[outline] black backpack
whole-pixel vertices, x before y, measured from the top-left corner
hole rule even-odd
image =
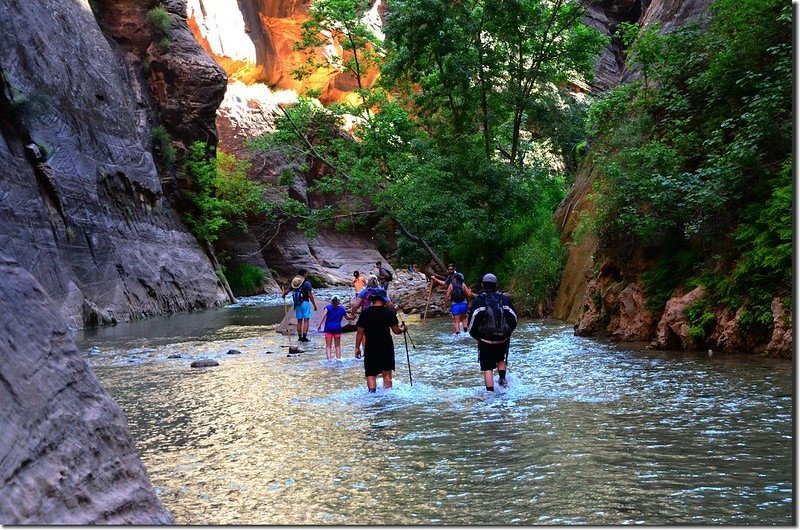
[[[464,301],[466,297],[463,291],[463,282],[453,282],[452,285],[453,286],[451,298],[453,303],[460,303]]]
[[[503,293],[499,292],[491,292],[484,295],[486,306],[483,319],[481,321],[478,330],[480,337],[487,340],[500,341],[507,339],[511,334],[512,330],[507,321],[505,313],[503,309]]]
[[[386,268],[382,268],[379,272],[380,278],[386,281],[393,281],[393,276],[391,272]]]

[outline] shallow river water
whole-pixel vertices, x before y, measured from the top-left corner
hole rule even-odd
[[[287,358],[289,339],[274,330],[285,312],[279,296],[244,298],[235,306],[199,313],[175,315],[86,332],[75,339],[96,375],[123,410],[155,490],[178,524],[534,525],[538,524],[755,525],[793,525],[793,363],[752,357],[720,357],[694,353],[649,351],[641,347],[573,336],[572,327],[558,321],[522,320],[512,339],[507,389],[488,394],[483,387],[474,340],[454,336],[449,318],[421,320],[408,315],[411,384],[403,335],[395,336],[397,367],[394,390],[367,394],[361,361],[353,358],[354,333],[343,334],[343,361],[326,361],[323,336],[314,332],[304,354]],[[216,358],[219,367],[190,369],[191,360]],[[347,291],[328,289],[316,292],[323,299]]]

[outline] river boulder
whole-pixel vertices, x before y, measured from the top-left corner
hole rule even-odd
[[[133,442],[121,409],[105,391],[77,350],[64,320],[43,287],[13,260],[0,255],[0,357],[0,509],[0,525],[145,525],[174,524],[173,519],[157,498]]]

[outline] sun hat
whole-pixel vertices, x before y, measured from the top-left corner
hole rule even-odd
[[[497,279],[495,275],[491,273],[486,273],[482,279],[482,283],[497,283]]]
[[[388,296],[385,290],[381,288],[382,289],[375,289],[370,293],[369,298],[370,301],[379,299],[385,302],[389,302]]]
[[[302,284],[304,280],[305,279],[301,276],[296,276],[292,279],[291,284],[291,288],[295,289],[299,288]]]

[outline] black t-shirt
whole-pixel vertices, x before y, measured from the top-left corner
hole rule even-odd
[[[371,306],[361,312],[357,322],[356,326],[364,329],[365,344],[364,351],[365,355],[370,353],[393,352],[394,350],[391,328],[399,323],[396,312],[384,306]]]

